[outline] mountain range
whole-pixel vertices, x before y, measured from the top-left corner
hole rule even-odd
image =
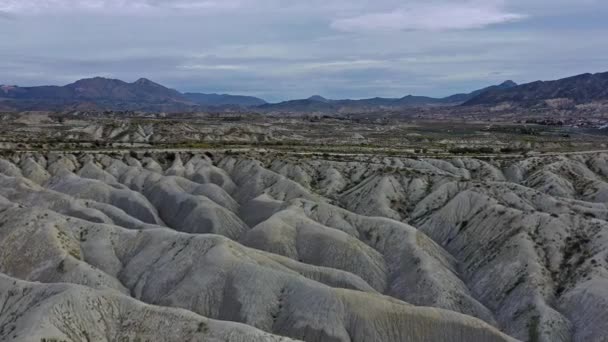
[[[578,104],[591,102],[601,100],[608,100],[608,72],[592,74],[588,73],[553,81],[538,81],[504,89],[489,89],[466,101],[464,105],[491,105],[506,102],[516,103],[523,106],[529,106],[538,105],[540,102],[553,99],[567,99]]]
[[[409,95],[399,98],[373,98],[357,100],[346,99],[334,100],[317,95],[304,99],[293,100],[276,103],[268,103],[264,100],[256,97],[223,94],[183,93],[143,78],[131,83],[118,80],[98,77],[80,80],[64,86],[40,86],[36,87],[0,86],[0,110],[7,111],[38,110],[130,110],[156,112],[184,112],[202,110],[223,110],[243,108],[259,112],[332,112],[395,109],[411,107],[456,106],[494,106],[505,102],[525,108],[545,105],[550,100],[565,100],[569,103],[577,104],[608,100],[608,72],[593,74],[584,74],[553,81],[540,81],[519,85],[512,81],[508,81],[468,93],[457,94],[441,98]]]
[[[182,94],[189,100],[200,105],[205,106],[233,106],[252,107],[261,105],[266,104],[265,100],[255,97],[238,95],[220,94],[187,93]]]
[[[327,111],[338,111],[346,109],[363,109],[386,108],[440,106],[446,106],[459,105],[474,98],[483,93],[490,91],[498,91],[508,89],[518,85],[514,82],[509,80],[501,84],[488,87],[468,93],[457,94],[442,98],[408,95],[401,98],[383,98],[379,97],[366,99],[356,100],[345,99],[343,100],[331,100],[318,95],[313,96],[306,99],[294,100],[273,104],[265,104],[257,107],[266,111],[299,111],[304,112]]]
[[[175,112],[180,111],[191,111],[203,107],[226,106],[254,106],[267,103],[263,100],[255,97],[227,95],[194,93],[181,93],[144,78],[138,80],[132,83],[128,83],[120,80],[96,77],[88,79],[83,79],[64,86],[44,86],[34,87],[0,86],[0,103],[4,103],[4,107],[12,107],[18,110],[51,110],[84,109],[159,111]]]

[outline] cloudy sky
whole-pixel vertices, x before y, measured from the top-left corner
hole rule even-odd
[[[112,77],[130,81],[145,77],[182,91],[216,92],[255,95],[271,101],[307,97],[316,93],[330,98],[399,97],[409,94],[440,96],[470,90],[511,79],[517,82],[559,78],[585,72],[608,71],[608,1],[601,0],[220,0],[0,0],[0,84],[36,85],[47,84],[66,84],[81,78],[96,76]]]

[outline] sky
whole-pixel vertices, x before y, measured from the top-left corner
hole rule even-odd
[[[401,97],[407,95],[446,96],[455,93],[466,92],[510,79],[519,83],[560,78],[582,73],[608,71],[608,1],[600,0],[289,0],[0,0],[0,84],[27,86],[50,84],[64,85],[79,79],[96,76],[116,78],[131,82],[143,77],[181,91],[254,95],[270,101],[303,98],[316,94],[331,98]]]

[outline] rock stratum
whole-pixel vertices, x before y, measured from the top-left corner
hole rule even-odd
[[[352,156],[298,157],[275,154],[163,153],[25,153],[6,154],[0,161],[0,341],[468,341],[605,341],[608,334],[608,154],[593,154],[485,160],[471,158],[427,159]]]

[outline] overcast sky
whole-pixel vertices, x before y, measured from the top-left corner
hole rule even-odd
[[[519,83],[543,79],[553,79],[585,72],[608,71],[608,0],[301,0],[0,0],[0,83],[21,85],[66,84],[85,77],[102,76],[132,81],[144,77],[182,91],[217,92],[260,96],[271,101],[307,97],[316,93],[330,98],[399,97],[409,94],[438,96],[467,91],[511,79]]]

